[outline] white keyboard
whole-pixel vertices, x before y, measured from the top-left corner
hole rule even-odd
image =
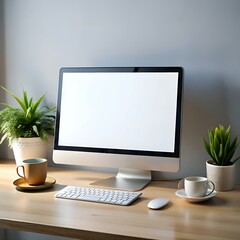
[[[120,191],[116,190],[104,189],[94,188],[90,188],[71,186],[67,186],[55,194],[55,198],[69,199],[76,200],[94,202],[105,203],[109,204],[122,205],[124,206],[129,205],[134,201],[141,196],[142,193],[140,192]]]

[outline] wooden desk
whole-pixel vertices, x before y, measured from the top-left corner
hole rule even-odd
[[[49,176],[54,177],[57,181],[54,188],[39,192],[23,192],[17,191],[12,183],[17,177],[15,170],[15,165],[0,159],[0,227],[5,228],[12,228],[24,231],[36,232],[83,239],[99,240],[104,239],[160,239],[206,239],[210,240],[229,239],[240,239],[240,186],[235,187],[234,191],[226,192],[219,192],[216,197],[206,202],[195,204],[189,203],[182,199],[175,196],[175,193],[177,185],[177,181],[155,181],[142,191],[143,196],[133,204],[127,207],[77,201],[54,199],[55,192],[67,185],[73,185],[86,186],[91,182],[101,178],[106,178],[109,174],[89,172],[84,172],[77,170],[70,170],[58,168],[49,168]],[[168,198],[172,201],[168,206],[160,210],[149,210],[146,205],[150,200],[157,197],[163,197]]]

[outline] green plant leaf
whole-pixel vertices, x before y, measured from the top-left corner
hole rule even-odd
[[[44,140],[47,140],[48,135],[53,135],[54,133],[55,117],[56,107],[50,107],[40,105],[45,95],[43,95],[34,102],[33,97],[29,98],[26,91],[22,90],[22,99],[7,89],[3,87],[1,87],[4,91],[11,95],[19,104],[19,108],[12,107],[12,106],[6,103],[1,103],[5,108],[2,110],[0,110],[0,132],[2,136],[0,141],[8,140],[11,148],[13,141],[21,137],[40,137]]]
[[[2,86],[1,87],[1,88],[13,97],[19,104],[24,111],[25,111],[25,105],[23,101],[16,95],[12,92]]]
[[[32,111],[35,112],[39,105],[42,101],[45,95],[42,95],[37,101],[32,104]]]
[[[38,129],[36,125],[33,125],[33,130],[37,135],[38,137],[39,135]]]
[[[209,130],[208,132],[209,138],[208,136],[209,142],[208,142],[204,139],[203,138],[205,148],[207,152],[214,162],[215,164],[220,165],[229,165],[236,161],[240,159],[240,157],[238,157],[233,160],[232,159],[235,153],[238,146],[238,140],[236,136],[233,141],[231,141],[231,137],[230,135],[231,129],[230,125],[226,130],[223,125],[219,124],[219,126],[214,129]]]
[[[25,112],[29,107],[29,105],[27,93],[26,90],[25,92],[23,88],[23,96],[24,110]]]

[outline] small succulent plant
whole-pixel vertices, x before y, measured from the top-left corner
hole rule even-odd
[[[233,159],[233,157],[238,146],[238,140],[236,136],[232,141],[230,134],[231,130],[230,125],[226,130],[223,125],[220,125],[214,129],[209,130],[208,133],[208,141],[204,139],[203,138],[205,148],[207,152],[211,158],[213,162],[213,164],[221,166],[226,166],[231,165],[237,161],[240,157],[238,157]]]

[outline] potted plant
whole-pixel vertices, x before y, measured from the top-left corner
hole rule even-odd
[[[235,163],[240,157],[235,158],[233,159],[236,150],[238,146],[238,140],[236,136],[232,141],[230,134],[231,130],[230,125],[226,130],[223,125],[220,125],[214,129],[209,130],[208,135],[208,141],[203,138],[205,148],[211,159],[206,162],[207,178],[215,183],[216,190],[221,191],[227,191],[232,189],[234,185],[235,175]]]
[[[2,143],[5,139],[8,140],[9,147],[13,148],[14,155],[17,165],[21,164],[23,159],[32,158],[34,157],[47,158],[48,146],[47,142],[49,136],[54,134],[55,116],[51,113],[55,112],[55,107],[48,108],[47,106],[41,106],[42,101],[45,95],[41,95],[35,102],[32,97],[30,99],[27,94],[27,93],[23,88],[23,94],[22,98],[19,97],[12,92],[2,86],[0,86],[4,91],[10,95],[15,99],[19,106],[18,108],[12,106],[6,103],[1,103],[4,107],[0,112],[0,132],[2,136],[0,143]]]

